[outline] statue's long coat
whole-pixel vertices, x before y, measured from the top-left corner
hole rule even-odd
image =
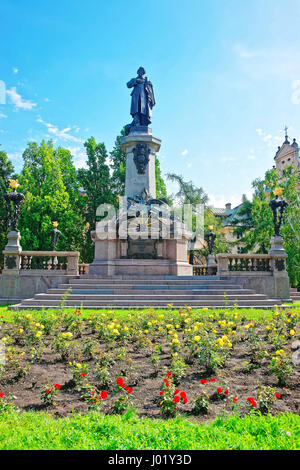
[[[146,78],[143,83],[137,83],[137,79],[135,77],[126,84],[128,88],[134,88],[131,94],[132,97],[130,114],[133,116],[139,113],[144,115],[150,118],[152,115],[152,108],[155,104],[155,101],[152,84]]]

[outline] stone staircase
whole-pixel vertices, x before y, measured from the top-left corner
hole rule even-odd
[[[189,306],[197,308],[208,307],[220,307],[236,305],[240,307],[257,307],[266,308],[282,304],[279,300],[268,299],[264,294],[258,294],[252,290],[244,288],[231,280],[214,276],[129,276],[119,276],[100,278],[90,278],[86,276],[70,279],[68,284],[61,284],[56,288],[48,289],[46,293],[37,294],[32,298],[24,300],[12,308],[19,309],[52,308],[58,307],[65,296],[64,306],[70,307],[98,309],[105,308],[137,308],[152,307],[167,308],[168,304],[172,304],[175,308]]]
[[[290,291],[290,296],[293,301],[300,301],[300,291],[296,291],[298,290],[295,288],[291,288]]]

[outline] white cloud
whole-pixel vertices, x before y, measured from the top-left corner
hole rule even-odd
[[[45,100],[45,102],[50,102],[51,100],[50,99],[46,97]]]
[[[0,112],[0,118],[7,118],[7,115],[4,114]]]
[[[300,105],[300,80],[294,80],[292,83],[292,89],[296,90],[292,93],[291,100],[292,104],[298,105],[299,103]]]
[[[14,74],[17,74],[19,72],[18,68],[14,67],[12,70]]]
[[[254,154],[250,153],[248,156],[248,159],[253,160],[256,158]]]
[[[64,129],[61,130],[56,126],[50,123],[48,123],[44,121],[39,117],[37,120],[37,122],[41,123],[46,126],[50,135],[62,140],[67,141],[77,142],[81,142],[81,139],[78,138],[74,136],[69,133],[72,129],[72,127],[68,127]]]
[[[208,193],[209,200],[208,205],[217,208],[224,208],[224,210],[227,203],[231,203],[231,207],[233,208],[241,204],[242,202],[242,195],[232,194],[228,197],[225,198],[223,194],[222,195],[213,193],[209,194]],[[249,200],[252,200],[252,192],[250,191],[246,191],[246,195]]]
[[[300,53],[299,48],[291,46],[290,48],[284,47],[279,48],[277,47],[264,48],[256,50],[239,43],[233,46],[233,50],[240,60],[244,71],[249,75],[257,79],[275,77],[286,79],[296,80],[300,75]]]
[[[234,50],[237,55],[242,59],[251,59],[258,56],[263,55],[263,50],[259,50],[255,51],[256,50],[250,51],[252,50],[247,49],[247,47],[242,44],[237,44],[234,46]]]
[[[188,150],[187,149],[183,150],[183,151],[181,155],[184,156],[188,154]]]
[[[282,136],[277,135],[273,136],[272,134],[266,132],[259,128],[255,130],[257,134],[265,144],[269,147],[274,147],[279,144],[278,143],[278,142],[282,142]]]
[[[17,92],[15,87],[10,88],[12,89],[6,91],[7,95],[9,96],[11,101],[14,105],[17,110],[19,109],[30,110],[38,104],[32,102],[29,100],[24,100],[21,95]]]
[[[86,168],[86,166],[87,156],[82,147],[77,146],[75,147],[67,147],[70,151],[74,159],[74,163],[77,169],[78,168]]]

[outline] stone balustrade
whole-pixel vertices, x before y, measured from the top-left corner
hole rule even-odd
[[[60,271],[60,274],[74,275],[78,275],[78,263],[80,252],[54,251],[23,251],[17,252],[7,251],[3,250],[4,258],[4,268],[3,273],[8,274],[15,274],[19,272],[29,271],[32,275],[33,272],[50,271]]]
[[[195,265],[193,265],[193,276],[207,276],[216,275],[217,273],[217,266],[196,265]]]
[[[247,274],[253,272],[267,272],[271,273],[275,271],[286,271],[286,262],[287,254],[274,255],[268,254],[234,254],[222,253],[216,255],[218,268],[218,274],[221,275],[236,273],[240,274],[245,273]]]
[[[232,254],[224,253],[216,255],[218,268],[216,273],[223,278],[229,278],[247,288],[253,289],[258,293],[262,293],[273,299],[290,300],[289,279],[286,269],[286,261],[287,255],[284,251],[275,253],[263,254]]]

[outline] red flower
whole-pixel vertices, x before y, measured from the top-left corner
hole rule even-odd
[[[117,383],[120,387],[125,388],[125,385],[122,378],[119,377],[119,379],[118,377],[116,381]]]
[[[177,395],[180,391],[180,389],[176,389],[174,393],[174,395]]]
[[[131,387],[127,387],[126,390],[128,393],[132,393],[133,389]]]
[[[280,394],[276,392],[275,395],[277,399],[281,399],[281,395]]]
[[[236,395],[233,399],[233,402],[236,403],[239,399]]]
[[[161,390],[160,395],[163,395],[164,393],[164,391],[162,391]]]
[[[180,397],[179,396],[175,396],[173,400],[174,403],[179,403],[180,401]]]
[[[217,380],[214,378],[210,378],[210,379],[211,382],[215,382]]]
[[[0,394],[0,398],[3,398],[4,397],[4,393],[2,391]]]
[[[222,388],[218,388],[217,391],[218,394],[222,393]]]
[[[60,390],[61,388],[62,387],[58,384],[54,384],[55,389]]]
[[[247,400],[249,403],[250,404],[254,407],[258,406],[257,405],[253,397],[248,397]]]
[[[167,387],[171,386],[170,385],[170,382],[166,379],[164,379],[165,385]]]
[[[109,394],[105,391],[102,391],[101,393],[101,397],[102,399],[106,399],[108,395]]]
[[[180,396],[183,400],[184,404],[188,403],[187,402],[187,397],[185,392],[181,392],[180,395]]]
[[[166,375],[168,377],[172,377],[172,372],[169,371]]]
[[[227,388],[224,393],[226,394],[224,395],[228,395],[229,391]]]
[[[207,380],[205,379],[201,379],[200,382],[202,384],[206,384],[207,382]]]
[[[88,374],[84,373],[79,374],[83,377],[84,377]]]
[[[46,394],[50,394],[50,390],[49,389],[45,391]]]

